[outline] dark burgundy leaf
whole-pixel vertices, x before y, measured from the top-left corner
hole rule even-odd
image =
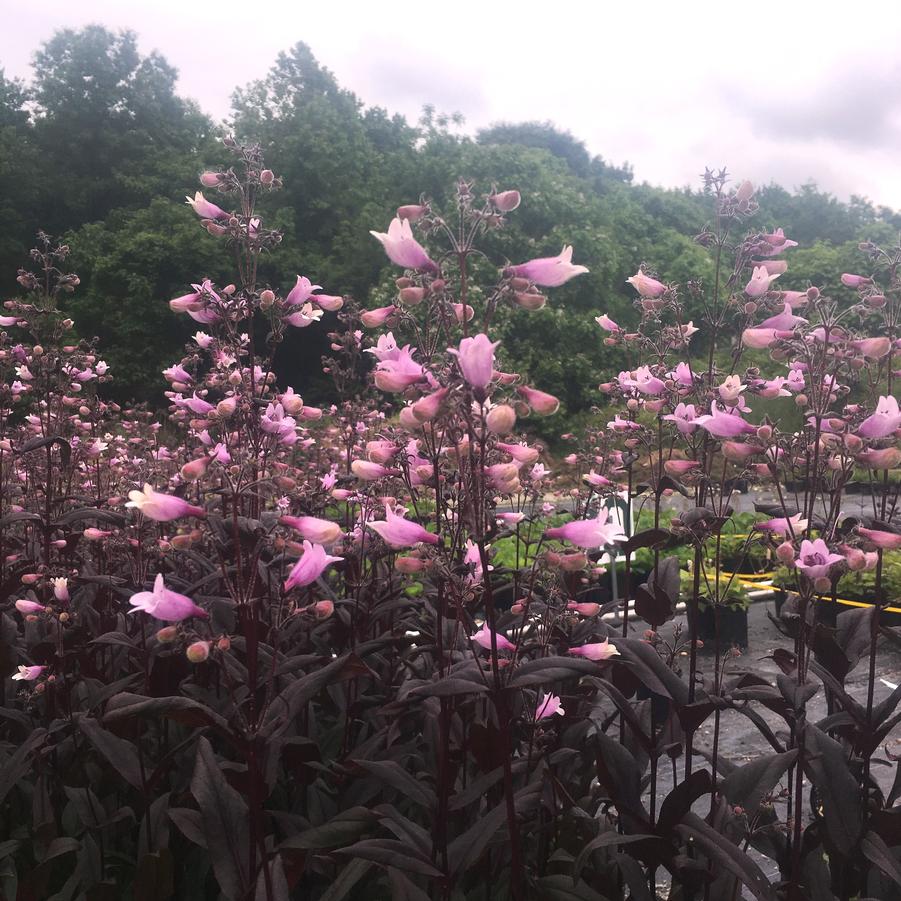
[[[79,729],[102,756],[129,784],[141,790],[143,783],[139,758],[134,745],[129,741],[119,738],[103,728],[96,719],[82,715],[77,715],[74,720]]]
[[[391,839],[371,839],[358,842],[348,847],[337,849],[334,853],[353,857],[374,862],[384,866],[392,866],[402,870],[432,877],[442,877],[441,871],[435,868],[429,860],[403,842]]]
[[[280,848],[309,850],[333,848],[358,841],[365,832],[374,826],[378,816],[369,808],[357,806],[343,811],[328,822],[287,838],[281,843]]]
[[[230,901],[240,901],[245,897],[250,881],[247,869],[248,809],[242,797],[226,781],[209,741],[202,736],[199,740],[194,773],[191,783],[191,791],[199,807],[212,866],[221,892]]]
[[[660,808],[656,830],[659,835],[667,836],[676,825],[681,822],[696,800],[712,791],[713,783],[710,772],[702,768],[694,771],[682,782],[673,788],[664,800]]]
[[[622,552],[627,555],[632,553],[639,548],[647,547],[651,547],[662,544],[669,539],[671,534],[668,530],[651,528],[638,533],[632,536],[625,542],[621,546]]]
[[[736,768],[727,775],[720,785],[720,790],[730,803],[743,808],[750,819],[755,815],[762,801],[774,788],[787,770],[794,762],[798,754],[797,749],[793,749],[780,754],[772,754],[764,756]]]

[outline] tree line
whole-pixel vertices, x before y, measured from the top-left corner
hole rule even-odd
[[[27,84],[0,74],[0,291],[15,296],[17,268],[25,266],[38,229],[65,239],[81,283],[69,306],[81,336],[96,337],[115,375],[114,397],[159,403],[164,385],[159,373],[190,330],[166,303],[202,277],[225,278],[215,241],[199,228],[183,197],[198,188],[197,177],[217,156],[216,142],[226,133],[259,141],[286,186],[269,201],[268,222],[284,231],[284,241],[265,261],[264,279],[282,291],[304,273],[331,294],[348,294],[369,307],[391,302],[394,275],[369,230],[385,231],[399,199],[447,204],[460,177],[473,182],[475,192],[516,188],[524,202],[505,230],[492,234],[498,256],[514,261],[558,253],[563,244],[574,244],[577,260],[591,269],[537,312],[513,311],[500,323],[503,350],[538,383],[561,398],[564,413],[575,426],[597,400],[597,372],[610,368],[611,353],[591,319],[601,311],[629,324],[634,297],[625,279],[643,265],[668,281],[681,282],[710,268],[708,253],[691,239],[704,228],[710,205],[700,189],[664,189],[636,183],[629,165],[615,165],[589,152],[581,140],[545,122],[499,123],[469,136],[457,127],[461,118],[427,107],[416,124],[365,102],[340,84],[303,42],[280,54],[265,78],[234,91],[230,121],[221,125],[176,92],[176,71],[159,53],[140,54],[135,34],[92,26],[58,32],[35,53],[32,79]],[[761,227],[780,226],[798,244],[779,287],[832,286],[823,280],[860,266],[859,241],[893,242],[901,225],[901,214],[858,197],[843,203],[810,182],[792,190],[772,183],[759,191]],[[279,374],[317,400],[329,398],[319,359],[328,346],[326,326],[294,331],[279,351]]]

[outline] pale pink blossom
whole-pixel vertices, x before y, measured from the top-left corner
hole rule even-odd
[[[190,504],[182,498],[156,491],[146,482],[142,491],[134,490],[129,492],[129,500],[125,507],[133,507],[137,509],[145,516],[152,520],[165,522],[188,516],[202,517],[206,515],[204,509]]]
[[[751,278],[745,287],[745,292],[749,297],[756,298],[763,296],[768,292],[773,281],[780,276],[778,273],[770,275],[764,266],[754,266]]]
[[[327,546],[335,543],[343,534],[343,528],[337,523],[311,516],[302,516],[298,517],[286,515],[280,518],[279,522],[299,532],[302,537],[315,543]]]
[[[484,624],[480,630],[471,636],[471,640],[485,649],[490,651],[492,647],[492,638],[493,636],[497,650],[510,651],[515,650],[515,645],[504,636],[499,633],[494,633],[489,629],[487,624]]]
[[[603,642],[591,643],[579,646],[569,648],[568,653],[596,661],[604,661],[621,654],[617,648],[606,638]]]
[[[561,700],[558,696],[547,693],[540,698],[535,711],[535,722],[548,718],[556,714],[562,716],[566,713],[561,704]]]
[[[202,218],[207,219],[225,219],[229,218],[229,214],[213,203],[205,199],[203,192],[197,191],[193,199],[189,196],[186,197],[186,203],[191,206],[195,213]]]
[[[600,316],[594,318],[600,327],[610,332],[617,332],[621,331],[620,326],[615,323],[606,313]]]
[[[284,302],[289,305],[301,305],[305,303],[313,297],[314,292],[321,290],[321,286],[312,284],[308,277],[297,275],[296,284],[287,295]]]
[[[675,408],[673,413],[665,415],[661,419],[674,422],[679,432],[684,435],[691,434],[698,428],[697,420],[697,412],[695,406],[691,404],[679,403]]]
[[[873,545],[878,548],[886,550],[895,550],[901,548],[901,534],[874,529],[865,528],[858,526],[857,533]]]
[[[754,527],[759,530],[772,532],[778,534],[796,536],[803,532],[808,527],[808,520],[803,518],[803,514],[799,512],[789,517],[775,518],[761,522],[756,523]]]
[[[807,540],[802,541],[799,554],[794,565],[800,570],[812,581],[823,578],[827,578],[830,571],[836,564],[842,562],[845,558],[839,554],[832,553],[824,540],[819,538],[813,541]]]
[[[180,622],[190,617],[208,618],[208,613],[197,605],[188,597],[165,587],[163,574],[159,573],[156,577],[152,591],[144,591],[133,594],[129,599],[129,603],[135,608],[128,613],[144,612],[160,620],[170,622]]]
[[[381,242],[389,259],[397,265],[410,269],[436,271],[437,267],[430,259],[424,249],[413,236],[409,219],[403,219],[395,217],[390,224],[387,233],[369,231],[375,238]]]
[[[455,356],[464,378],[470,386],[476,389],[485,389],[491,381],[494,364],[494,352],[500,342],[491,342],[487,335],[481,333],[472,337],[463,338],[458,349],[448,348],[448,352]]]
[[[875,412],[863,421],[856,431],[858,435],[871,439],[878,439],[885,438],[893,434],[901,425],[901,413],[898,401],[894,396],[880,396]]]
[[[589,271],[585,266],[572,264],[573,249],[571,245],[566,245],[558,256],[554,257],[534,259],[522,264],[511,266],[507,271],[510,275],[527,279],[542,287],[558,287],[573,278]]]
[[[647,276],[640,268],[637,273],[626,280],[628,284],[632,285],[641,297],[654,299],[659,297],[665,292],[666,288],[665,284],[655,279]]]
[[[601,507],[596,517],[584,520],[574,520],[562,526],[549,528],[545,532],[545,536],[549,538],[565,540],[579,547],[588,549],[605,547],[614,543],[627,540],[627,536],[622,533],[622,527],[616,522],[608,522],[610,512],[607,507]]]
[[[303,541],[303,553],[293,567],[284,585],[285,591],[310,585],[318,579],[330,564],[342,561],[344,557],[330,556],[322,545],[312,543],[308,540]]]
[[[385,508],[385,521],[374,521],[367,524],[369,528],[378,533],[389,546],[395,549],[408,548],[420,543],[440,544],[440,536],[430,532],[418,523],[408,520],[403,516],[396,513],[390,507]]]
[[[526,386],[519,386],[516,390],[534,412],[540,415],[550,415],[558,411],[560,404],[559,399],[552,395]]]
[[[748,423],[738,415],[720,410],[715,401],[711,403],[711,413],[699,416],[694,419],[693,423],[703,428],[712,436],[716,438],[732,438],[742,434],[752,433],[756,431],[756,427]]]
[[[16,672],[11,676],[12,680],[31,681],[37,680],[47,668],[46,666],[27,666],[19,665]]]

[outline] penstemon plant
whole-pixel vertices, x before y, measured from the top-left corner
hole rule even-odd
[[[585,436],[563,436],[570,453],[558,458],[527,435],[530,416],[554,416],[560,402],[523,378],[496,336],[499,322],[559,301],[548,293],[584,273],[572,250],[518,264],[485,255],[486,237],[519,208],[521,193],[459,181],[446,211],[422,196],[375,236],[398,271],[394,303],[367,310],[300,275],[291,287],[266,283],[266,255],[282,238],[264,225],[265,197],[281,185],[256,146],[225,140],[233,165],[204,174],[189,207],[235,262],[234,284],[219,286],[201,278],[169,306],[198,323],[195,336],[166,370],[168,416],[106,403],[101,385],[111,377],[92,343],[76,340],[61,304],[79,280],[62,269],[68,251],[42,236],[34,273],[19,273],[31,301],[7,301],[0,339],[0,656],[6,671],[0,729],[0,896],[7,898],[224,898],[234,901],[362,898],[799,899],[901,898],[895,803],[901,780],[884,781],[882,750],[898,721],[899,689],[878,700],[878,642],[898,640],[884,619],[889,569],[898,565],[901,415],[896,396],[901,250],[862,246],[871,275],[842,274],[834,300],[824,288],[777,290],[793,240],[749,227],[757,206],[749,182],[730,190],[725,171],[704,176],[715,215],[698,239],[714,256],[713,281],[674,285],[644,265],[629,281],[637,295],[632,325],[597,316],[602,338],[627,368],[600,384],[607,401]],[[774,651],[775,680],[745,662],[724,636],[722,620],[742,587],[741,559],[756,554],[786,566],[787,597],[775,621],[791,645]],[[329,328],[332,405],[314,408],[276,376],[288,328]],[[741,765],[722,753],[724,729],[738,717],[748,721],[770,750]],[[831,617],[847,572],[873,572],[876,602]],[[768,496],[744,534],[736,527],[737,485],[757,484]],[[863,472],[873,487],[871,508],[848,516],[846,493]],[[847,677],[866,662],[864,698],[855,698]],[[827,716],[812,713],[815,695],[825,696]]]

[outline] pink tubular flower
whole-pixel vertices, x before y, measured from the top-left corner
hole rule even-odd
[[[480,630],[471,636],[471,640],[478,644],[483,648],[490,651],[492,647],[492,636],[494,636],[497,650],[511,651],[515,649],[515,645],[504,636],[498,633],[493,633],[485,623]]]
[[[24,599],[20,599],[15,602],[15,607],[17,611],[24,615],[34,614],[45,611],[46,607],[36,602]]]
[[[689,388],[693,386],[695,378],[691,368],[689,364],[685,362],[679,362],[673,371],[667,374],[667,377],[672,379],[676,382],[678,386]]]
[[[660,379],[652,375],[649,366],[642,366],[635,370],[634,377],[634,385],[641,394],[656,396],[664,392],[666,387],[664,382]]]
[[[27,666],[19,665],[16,672],[10,677],[14,680],[29,681],[37,680],[47,668],[46,666]]]
[[[183,499],[175,496],[155,491],[150,484],[145,483],[143,491],[135,490],[129,492],[129,500],[125,507],[133,507],[139,510],[142,514],[150,519],[163,522],[170,521],[187,516],[204,517],[206,512],[201,508],[190,504]]]
[[[850,341],[850,345],[859,351],[866,358],[870,360],[877,360],[887,356],[891,349],[891,339],[886,336],[873,338]]]
[[[888,550],[895,550],[901,548],[901,534],[879,530],[857,527],[857,533],[877,548]]]
[[[547,693],[540,698],[535,711],[535,722],[548,718],[556,714],[562,716],[566,713],[561,704],[561,700],[558,696]]]
[[[626,282],[633,286],[641,297],[654,299],[659,297],[666,291],[666,286],[661,282],[646,275],[639,269],[637,273],[626,280]]]
[[[416,350],[406,346],[394,353],[391,358],[383,359],[378,363],[373,377],[376,385],[382,390],[388,392],[400,392],[424,378],[424,371],[422,366],[412,358],[412,354]]]
[[[848,273],[843,273],[841,276],[841,283],[847,287],[856,288],[872,284],[872,278]]]
[[[714,400],[711,404],[711,413],[699,416],[694,419],[693,423],[703,428],[712,436],[716,438],[732,438],[742,434],[755,433],[756,427],[746,422],[739,415],[722,411],[718,408]]]
[[[691,434],[698,428],[697,419],[697,412],[695,406],[691,404],[679,403],[675,408],[673,414],[668,414],[662,417],[663,420],[674,422],[679,432],[684,435]]]
[[[387,468],[380,464],[365,460],[354,460],[351,464],[351,470],[356,477],[366,481],[373,481],[385,477],[399,475],[398,471]]]
[[[393,304],[388,306],[364,311],[360,316],[361,323],[368,328],[374,328],[379,327],[384,324],[387,320],[397,309]]]
[[[160,620],[168,622],[180,622],[190,617],[208,618],[208,613],[186,596],[166,588],[163,575],[159,573],[156,577],[152,591],[144,591],[136,593],[129,598],[129,603],[135,608],[128,613],[144,612]]]
[[[283,317],[283,321],[294,327],[301,328],[307,327],[321,319],[323,315],[323,309],[314,306],[309,302],[302,305],[301,309]]]
[[[772,532],[782,535],[790,535],[797,536],[807,528],[808,524],[808,520],[803,518],[803,514],[800,512],[789,517],[775,518],[765,521],[756,523],[754,527],[759,530]]]
[[[456,357],[459,366],[464,378],[470,386],[476,389],[485,389],[491,381],[494,367],[494,351],[500,342],[491,342],[486,334],[479,334],[472,337],[463,338],[458,349],[448,348],[448,352]]]
[[[587,644],[569,648],[568,653],[596,661],[604,661],[620,654],[617,648],[606,638],[603,642]]]
[[[800,551],[795,565],[800,570],[812,581],[822,578],[828,578],[828,573],[833,566],[845,559],[842,555],[831,553],[824,539],[817,539],[813,541],[807,540],[802,541]]]
[[[898,468],[901,463],[901,451],[895,446],[879,449],[870,449],[862,452],[856,455],[855,460],[871,469],[891,469]]]
[[[742,332],[741,342],[744,346],[759,349],[770,347],[776,341],[780,339],[792,337],[793,332],[786,330],[780,330],[769,328],[748,328]]]
[[[608,507],[601,507],[596,518],[584,520],[574,520],[562,526],[549,528],[545,532],[545,537],[565,540],[579,547],[587,549],[599,548],[613,544],[614,542],[627,540],[627,536],[623,534],[619,525],[615,523],[608,523],[609,511]]]
[[[495,207],[499,211],[505,213],[517,209],[521,202],[521,196],[519,191],[513,190],[507,190],[489,196],[489,200]]]
[[[859,436],[872,439],[878,439],[890,436],[901,426],[901,413],[898,401],[894,396],[880,396],[876,409],[873,414],[863,421],[856,431]]]
[[[304,551],[290,572],[288,579],[284,582],[284,590],[288,591],[296,587],[304,587],[316,581],[330,564],[341,561],[345,558],[328,555],[324,547],[319,544],[314,544],[305,539],[303,543]]]
[[[387,233],[369,231],[375,238],[381,242],[389,259],[396,264],[408,269],[416,269],[432,271],[437,271],[436,265],[431,261],[423,247],[413,237],[409,219],[403,219],[395,217],[390,224]]]
[[[594,318],[600,327],[610,332],[618,332],[622,330],[606,313],[600,316]]]
[[[772,256],[777,255],[793,247],[798,246],[798,242],[792,240],[786,239],[782,228],[778,228],[772,233],[763,235],[765,242],[769,245],[769,249],[758,251],[761,256]]]
[[[766,268],[762,265],[753,267],[752,277],[745,287],[745,293],[752,298],[757,298],[763,296],[768,292],[773,281],[778,278],[779,274],[769,274]]]
[[[368,527],[377,532],[388,545],[394,549],[408,548],[420,543],[439,544],[441,539],[438,535],[431,533],[419,524],[409,520],[386,507],[385,514],[387,519],[368,523]]]
[[[664,468],[667,473],[674,476],[681,476],[686,474],[699,467],[700,463],[696,461],[688,460],[675,460],[671,459],[664,462]]]
[[[573,249],[571,245],[566,245],[558,256],[554,257],[533,259],[525,263],[512,266],[505,273],[515,277],[525,278],[542,287],[558,287],[573,278],[589,271],[585,266],[571,264]]]
[[[186,203],[191,206],[195,213],[202,218],[207,219],[225,219],[229,218],[229,214],[213,203],[205,199],[202,192],[197,191],[193,199],[189,196],[186,197]]]
[[[280,518],[279,522],[299,532],[302,537],[318,544],[327,545],[333,544],[340,538],[343,533],[342,527],[337,523],[310,516],[297,517],[286,515]]]
[[[552,395],[526,386],[519,386],[516,390],[534,412],[540,415],[550,415],[558,411],[560,404],[559,399]]]
[[[313,296],[315,291],[321,290],[321,286],[317,285],[313,285],[307,277],[298,275],[297,280],[295,285],[285,298],[285,303],[289,305],[301,305],[311,299],[317,300]]]
[[[791,304],[786,302],[781,313],[771,316],[759,324],[756,328],[772,328],[778,330],[786,330],[791,329],[799,325],[806,324],[808,320],[802,317],[793,315]]]

